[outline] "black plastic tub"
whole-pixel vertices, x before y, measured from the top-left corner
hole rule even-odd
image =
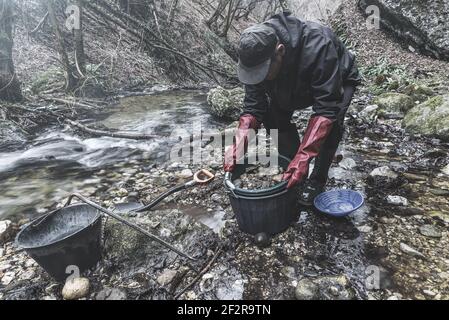
[[[236,218],[239,228],[244,232],[253,235],[263,232],[272,235],[285,231],[299,216],[298,193],[297,188],[287,189],[287,182],[285,181],[272,187],[267,189],[253,190],[241,189],[234,186],[233,182],[243,174],[248,165],[246,164],[238,164],[232,173],[225,174],[225,187],[229,193],[230,202]],[[283,156],[279,156],[278,164],[286,170],[291,160]]]
[[[23,249],[43,268],[53,277],[60,282],[64,280],[71,274],[65,272],[70,270],[77,269],[81,272],[95,265],[101,257],[101,214],[97,209],[85,204],[75,204],[54,211],[47,215],[40,217],[26,225],[16,237],[16,243],[19,249]]]

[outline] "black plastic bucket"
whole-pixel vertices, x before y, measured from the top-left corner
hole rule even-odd
[[[299,216],[298,195],[297,188],[287,189],[287,182],[285,181],[268,189],[254,190],[241,189],[234,186],[233,182],[243,174],[248,166],[247,164],[238,164],[232,173],[225,174],[225,186],[229,193],[230,202],[240,229],[246,233],[254,235],[263,232],[272,235],[285,231]],[[283,156],[279,156],[278,160],[278,164],[286,170],[291,160]]]
[[[97,209],[85,204],[75,204],[54,211],[47,215],[40,217],[26,225],[16,238],[16,243],[19,249],[23,249],[42,267],[53,277],[60,282],[64,280],[70,275],[66,273],[67,267],[72,266],[76,268],[81,272],[95,265],[101,257],[101,213]]]

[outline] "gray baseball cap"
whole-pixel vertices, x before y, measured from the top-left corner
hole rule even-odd
[[[257,24],[244,30],[240,38],[238,50],[239,57],[238,68],[238,76],[240,81],[245,84],[251,85],[261,83],[267,77],[271,63],[271,59],[275,51],[278,42],[278,38],[274,29],[264,24]]]

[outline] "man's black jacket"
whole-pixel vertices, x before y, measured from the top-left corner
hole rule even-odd
[[[344,45],[330,29],[317,23],[301,21],[287,13],[282,13],[274,16],[264,23],[275,29],[281,43],[285,45],[286,51],[280,73],[274,81],[266,81],[257,85],[245,85],[244,114],[253,114],[259,122],[263,122],[264,116],[268,108],[279,108],[288,112],[313,106],[314,113],[335,120],[342,107],[341,103],[344,85],[358,85],[361,79],[356,65],[354,55],[347,50]]]

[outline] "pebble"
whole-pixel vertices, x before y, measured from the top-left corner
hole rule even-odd
[[[15,273],[11,271],[10,272],[6,272],[1,279],[1,284],[5,286],[7,286],[13,281],[15,277]]]
[[[357,165],[354,159],[350,158],[344,158],[339,164],[339,166],[343,168],[343,169],[350,170],[356,167]]]
[[[449,164],[447,165],[441,170],[444,174],[449,176]]]
[[[185,169],[183,170],[176,175],[180,178],[187,179],[193,177],[193,173],[192,170],[188,169]]]
[[[177,274],[177,270],[167,269],[166,269],[157,277],[156,281],[157,281],[159,285],[164,286],[172,282],[175,277]]]
[[[301,279],[298,283],[295,290],[295,296],[297,300],[311,300],[315,299],[318,294],[318,289],[319,291],[318,285],[306,278],[305,279]]]
[[[385,177],[393,179],[396,179],[398,175],[392,170],[387,166],[382,166],[384,167],[380,167],[373,170],[370,174],[371,177],[377,177],[375,176]]]
[[[408,204],[408,200],[405,198],[401,196],[396,196],[390,195],[388,196],[387,197],[387,202],[392,205],[398,205],[407,206]]]
[[[64,286],[62,290],[62,295],[65,300],[74,300],[86,297],[87,296],[89,292],[90,284],[89,280],[86,278],[78,277],[80,278],[74,278],[67,281]]]
[[[124,188],[120,188],[120,189],[116,191],[116,195],[120,197],[123,197],[128,195],[128,191]]]
[[[424,291],[423,289],[423,293],[427,296],[432,297],[434,297],[438,294],[430,290],[425,289]]]
[[[30,280],[34,278],[36,274],[34,270],[32,269],[28,270],[27,270],[20,274],[20,279],[23,280]]]
[[[370,233],[372,231],[372,227],[365,225],[363,226],[357,227],[358,230],[362,233]]]
[[[127,299],[127,295],[124,291],[117,288],[105,288],[96,294],[95,299],[98,300],[125,300]]]
[[[213,194],[212,194],[210,198],[211,200],[212,201],[218,203],[222,202],[221,201],[221,196],[219,194],[215,193]]]
[[[425,257],[423,254],[410,246],[404,243],[400,243],[400,250],[405,253],[409,255],[417,257],[422,258],[424,259]]]
[[[2,248],[0,248],[0,258],[4,256],[4,249]]]
[[[419,227],[419,232],[423,235],[427,237],[436,238],[441,238],[443,234],[432,225],[424,225]]]
[[[13,226],[11,221],[9,220],[2,220],[4,221],[0,221],[0,245],[4,244],[7,240],[8,241],[11,236],[13,230]]]

